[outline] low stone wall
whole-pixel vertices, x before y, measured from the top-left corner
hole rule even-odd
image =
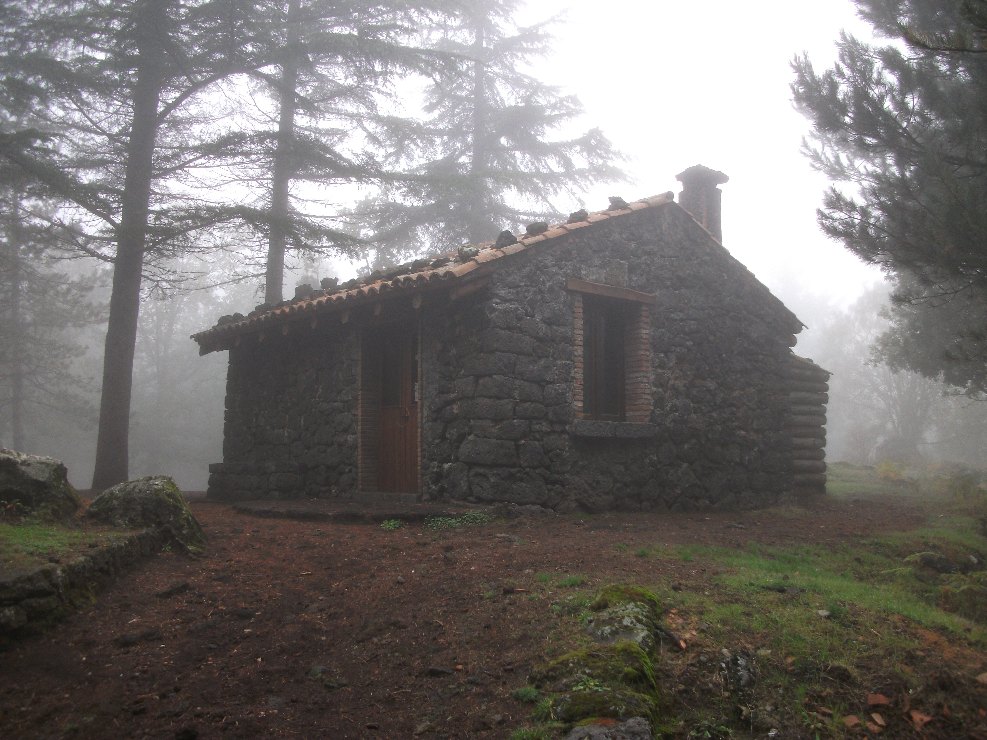
[[[145,530],[122,540],[100,548],[65,565],[52,564],[43,566],[31,573],[0,581],[0,649],[11,639],[39,632],[91,599],[97,589],[141,560],[159,551],[167,540],[167,534],[159,530]]]

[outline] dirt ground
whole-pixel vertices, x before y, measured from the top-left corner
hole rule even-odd
[[[531,516],[463,529],[434,532],[414,522],[392,532],[375,525],[255,517],[219,504],[199,502],[192,505],[210,540],[206,552],[196,559],[167,551],[137,566],[85,608],[43,636],[30,638],[0,656],[0,735],[10,738],[87,737],[322,737],[327,738],[506,737],[529,720],[531,707],[512,698],[510,693],[526,683],[530,667],[559,652],[559,624],[545,576],[586,575],[585,589],[611,582],[680,583],[691,589],[708,586],[712,576],[695,563],[632,556],[636,548],[687,543],[743,545],[750,540],[769,544],[832,543],[916,524],[922,516],[900,502],[824,500],[807,509],[744,513],[618,514],[584,517]]]

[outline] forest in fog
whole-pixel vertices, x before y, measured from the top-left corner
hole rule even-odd
[[[295,285],[373,272],[421,256],[494,239],[502,229],[521,230],[532,220],[554,221],[583,206],[583,193],[601,183],[631,194],[624,169],[636,152],[618,152],[570,93],[541,80],[539,67],[552,53],[552,25],[521,23],[521,0],[423,0],[410,2],[219,0],[7,0],[0,16],[0,446],[64,459],[74,485],[101,489],[132,476],[167,473],[188,490],[204,489],[208,464],[221,460],[226,355],[200,356],[189,336],[214,324],[219,316],[291,299]],[[839,59],[822,71],[803,55],[791,64],[791,97],[806,121],[802,157],[832,184],[819,203],[818,223],[824,234],[887,276],[847,306],[832,300],[825,284],[810,276],[773,288],[806,325],[797,350],[831,372],[827,458],[863,464],[953,462],[980,467],[987,456],[987,158],[987,1],[973,0],[856,0],[857,13],[874,30],[874,42],[846,35],[837,41]],[[728,228],[727,248],[743,237]]]

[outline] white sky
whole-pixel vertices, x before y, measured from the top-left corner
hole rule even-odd
[[[564,13],[555,30],[554,54],[536,69],[540,78],[578,96],[587,112],[583,127],[598,126],[626,156],[633,183],[598,187],[588,194],[585,205],[592,211],[606,207],[608,195],[618,194],[629,200],[681,188],[674,175],[697,162],[727,173],[731,181],[722,186],[724,245],[809,324],[800,307],[812,293],[841,306],[848,304],[868,285],[882,278],[880,272],[864,265],[817,229],[815,213],[827,184],[800,152],[801,139],[809,132],[809,122],[793,108],[789,86],[793,79],[790,63],[796,55],[806,51],[818,69],[828,68],[837,59],[835,44],[842,29],[866,39],[870,28],[856,17],[851,0],[824,0],[810,4],[785,0],[678,0],[530,0],[523,20],[533,22]]]

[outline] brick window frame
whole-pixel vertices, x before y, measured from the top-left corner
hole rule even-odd
[[[572,431],[590,436],[637,436],[649,430],[633,428],[643,425],[649,426],[653,403],[652,390],[651,329],[652,307],[656,302],[656,295],[618,287],[572,278],[566,281],[566,288],[573,296],[573,399],[576,421]],[[602,309],[609,315],[612,327],[615,322],[622,324],[623,335],[621,341],[623,352],[622,401],[618,413],[594,413],[587,383],[594,385],[594,379],[586,376],[595,371],[586,363],[587,317]],[[610,365],[610,369],[622,364],[618,362]]]

